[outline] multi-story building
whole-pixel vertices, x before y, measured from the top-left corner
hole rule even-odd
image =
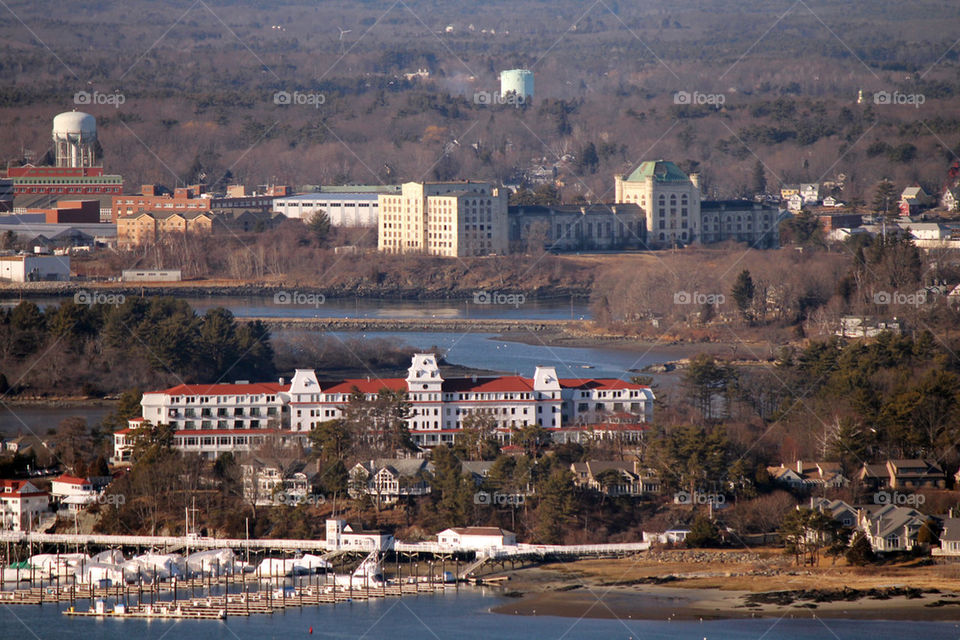
[[[395,458],[365,461],[357,463],[350,471],[349,494],[354,498],[368,494],[377,504],[393,504],[401,498],[428,495],[432,490],[427,476],[434,470],[432,464],[421,458]]]
[[[123,191],[123,181],[121,175],[106,175],[102,167],[54,167],[26,165],[21,167],[12,167],[7,170],[7,176],[13,186],[13,212],[20,214],[26,213],[28,209],[49,207],[58,200],[67,197],[98,200],[101,213],[110,217],[112,198]]]
[[[143,211],[130,215],[122,215],[117,220],[117,247],[125,248],[156,242],[176,234],[189,235],[233,234],[264,230],[272,227],[284,218],[269,212],[259,211],[214,210],[210,211]]]
[[[0,530],[17,531],[31,530],[39,523],[40,519],[49,509],[49,493],[40,490],[30,482],[26,480],[0,480]]]
[[[399,195],[379,194],[378,247],[381,251],[395,253],[411,252],[454,257],[506,254],[508,247],[507,196],[505,190],[493,187],[487,182],[460,181],[452,182],[404,183]]]
[[[619,203],[634,203],[642,209],[646,220],[646,243],[652,247],[666,247],[696,243],[705,244],[728,241],[745,242],[756,248],[775,248],[779,246],[779,232],[780,210],[767,204],[744,200],[729,200],[717,201],[701,200],[698,174],[687,175],[672,162],[660,160],[644,162],[629,177],[615,176],[615,200]]]
[[[131,215],[121,215],[117,220],[117,243],[119,248],[126,248],[156,242],[164,236],[172,234],[182,234],[208,235],[212,232],[214,225],[214,215],[208,211],[160,212],[152,212],[142,211]]]
[[[258,506],[281,505],[285,504],[293,506],[307,501],[311,496],[311,481],[316,475],[316,471],[310,468],[301,460],[276,460],[266,461],[253,457],[240,465],[242,478],[244,500],[251,504]]]
[[[142,417],[130,421],[131,430],[145,423],[174,425],[176,447],[213,456],[223,451],[248,450],[263,442],[266,436],[279,436],[282,442],[306,445],[308,433],[322,422],[342,417],[352,395],[358,391],[371,400],[384,388],[404,392],[412,408],[407,424],[415,444],[429,446],[453,442],[469,415],[488,417],[502,441],[508,440],[513,429],[537,424],[552,433],[561,433],[565,424],[578,425],[606,421],[611,414],[630,414],[641,423],[652,419],[654,395],[650,387],[614,379],[560,379],[554,367],[537,366],[532,379],[518,376],[443,378],[435,354],[415,353],[406,378],[355,379],[321,382],[313,370],[298,369],[289,384],[279,383],[199,385],[181,385],[168,390],[143,394]],[[133,445],[129,429],[115,434],[115,460],[126,460]]]
[[[705,244],[728,241],[745,242],[756,248],[775,248],[779,246],[779,209],[770,205],[747,200],[728,200],[724,201],[702,201],[700,205],[701,215],[701,242]]]
[[[348,227],[365,226],[377,227],[380,194],[400,194],[402,188],[398,185],[354,185],[352,186],[323,186],[318,192],[300,194],[276,199],[274,203],[274,210],[288,218],[308,220],[315,212],[322,211],[328,215],[331,225]]]
[[[174,444],[178,449],[203,453],[212,456],[228,451],[248,450],[264,443],[267,437],[277,435],[283,425],[284,400],[280,395],[290,387],[281,381],[276,383],[249,383],[193,385],[181,385],[161,391],[144,393],[141,401],[142,415],[130,421],[129,428],[115,434],[115,459],[119,462],[128,460],[133,446],[133,432],[147,422],[154,425],[170,425],[175,429]]]
[[[89,200],[59,200],[55,205],[48,208],[28,209],[26,214],[40,214],[44,215],[45,224],[80,223],[96,224],[101,222],[100,202],[94,199]]]
[[[667,246],[684,245],[700,241],[700,211],[701,201],[698,174],[687,175],[671,161],[658,160],[644,162],[629,176],[615,176],[615,203],[636,203],[646,214],[647,235],[648,243],[653,246]]]
[[[140,194],[119,195],[113,197],[112,208],[112,219],[115,223],[120,216],[132,216],[141,212],[170,213],[183,213],[233,209],[269,212],[277,198],[288,195],[288,188],[284,186],[268,187],[264,193],[248,195],[241,189],[229,189],[227,195],[205,194],[204,185],[196,185],[175,188],[173,192],[159,185],[143,185]]]
[[[509,207],[509,238],[511,247],[517,250],[532,250],[570,251],[639,248],[646,248],[646,218],[642,209],[635,203],[623,204],[563,205],[522,205]]]

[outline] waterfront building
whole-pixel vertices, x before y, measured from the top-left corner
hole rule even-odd
[[[494,187],[486,182],[457,181],[447,182],[404,183],[399,195],[379,194],[378,250],[391,253],[418,253],[454,257],[476,256],[508,253],[508,211],[506,190]]]
[[[71,511],[80,511],[97,500],[102,491],[113,480],[110,476],[93,478],[89,477],[82,478],[67,474],[63,474],[51,481],[50,497],[52,501],[61,506],[65,507]]]
[[[0,480],[0,530],[13,531],[21,531],[32,530],[39,521],[42,515],[48,512],[50,498],[49,493],[40,490],[28,480],[8,480]]]
[[[342,418],[353,393],[359,392],[372,401],[383,388],[404,393],[412,408],[407,423],[413,441],[422,447],[454,442],[468,416],[479,415],[490,421],[501,441],[508,443],[512,430],[537,424],[552,434],[564,434],[563,428],[608,422],[613,415],[620,422],[625,413],[635,422],[652,421],[654,395],[650,387],[616,379],[559,379],[555,367],[537,366],[532,377],[512,376],[443,378],[435,353],[415,353],[406,377],[320,381],[315,370],[298,369],[290,382],[183,385],[142,395],[142,416],[130,421],[130,428],[115,434],[114,459],[120,461],[128,460],[133,445],[131,432],[147,422],[174,426],[174,445],[181,450],[199,452],[211,458],[223,452],[249,450],[264,443],[267,437],[278,437],[281,445],[308,445],[308,433],[322,422]]]
[[[517,545],[516,534],[498,527],[485,527],[475,526],[473,527],[459,527],[445,529],[437,534],[438,543],[444,545],[450,545],[466,551],[482,551]]]
[[[4,281],[20,283],[38,281],[70,281],[70,256],[58,256],[27,254],[0,256],[0,281]]]

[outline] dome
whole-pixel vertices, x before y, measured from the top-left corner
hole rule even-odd
[[[75,135],[79,134],[92,135],[96,135],[96,120],[92,115],[81,112],[74,111],[58,114],[53,121],[53,135]]]

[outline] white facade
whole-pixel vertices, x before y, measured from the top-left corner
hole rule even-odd
[[[275,199],[273,205],[274,211],[281,213],[288,218],[308,221],[314,213],[321,210],[327,213],[331,225],[337,227],[372,227],[377,225],[379,206],[379,195],[375,193],[326,193],[305,194]]]
[[[87,478],[80,478],[67,475],[62,475],[51,482],[50,496],[56,501],[68,506],[71,511],[78,511],[95,501],[99,495],[91,480]]]
[[[804,183],[800,185],[799,194],[801,197],[804,205],[813,205],[819,202],[819,195],[820,185],[816,183]]]
[[[175,426],[175,446],[184,450],[201,452],[213,456],[224,451],[247,450],[262,442],[266,436],[279,436],[282,442],[306,444],[308,432],[323,422],[342,417],[352,395],[357,391],[372,400],[383,388],[404,393],[412,408],[407,424],[415,443],[426,446],[453,442],[469,415],[489,417],[503,439],[508,439],[511,430],[534,424],[557,433],[565,424],[580,425],[606,421],[613,414],[630,414],[638,423],[652,420],[654,394],[649,387],[615,379],[559,379],[554,367],[537,366],[532,379],[519,376],[479,377],[443,379],[434,353],[415,353],[405,378],[375,378],[320,381],[313,370],[297,370],[290,384],[276,383],[200,385],[184,385],[142,395],[142,417],[129,422],[132,429],[148,421],[153,425],[168,424]],[[115,460],[129,459],[131,430],[115,433]]]
[[[32,529],[49,509],[49,493],[40,490],[29,481],[21,480],[0,480],[0,530],[13,531],[27,531]]]
[[[342,520],[334,519],[327,519],[326,524],[326,548],[327,552],[344,549],[348,550],[352,549],[368,551],[390,549],[393,545],[394,539],[392,535],[378,530],[365,530],[357,525],[349,524]]]
[[[70,256],[15,255],[17,256],[0,256],[0,280],[21,283],[31,281],[70,281]]]
[[[489,549],[501,548],[505,546],[517,546],[516,535],[512,532],[495,527],[464,527],[462,528],[449,528],[437,534],[438,543],[444,545],[451,545],[463,550],[481,551]]]

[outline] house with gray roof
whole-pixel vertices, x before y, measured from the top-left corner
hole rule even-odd
[[[433,465],[423,458],[384,458],[357,463],[350,471],[349,493],[351,497],[357,498],[365,494],[370,496],[379,504],[391,505],[395,503],[402,497],[413,497],[426,495],[431,492],[430,477],[433,471]]]

